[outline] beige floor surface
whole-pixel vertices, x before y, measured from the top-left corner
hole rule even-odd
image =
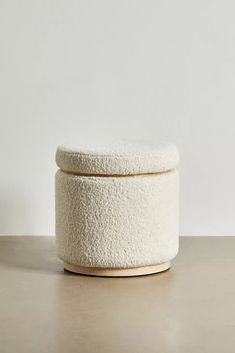
[[[102,278],[81,276],[64,271],[62,262],[56,257],[53,237],[2,237],[0,243],[0,353],[107,353],[201,353],[235,353],[235,237],[182,237],[180,241],[180,253],[172,263],[170,271],[150,276],[126,278]]]

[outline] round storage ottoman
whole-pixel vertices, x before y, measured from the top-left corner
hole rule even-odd
[[[176,147],[170,144],[154,145],[119,143],[119,145],[88,147],[59,146],[56,155],[56,161],[59,169],[56,174],[56,243],[58,256],[63,260],[65,269],[77,273],[101,276],[131,276],[149,274],[164,271],[170,267],[170,260],[174,258],[178,250],[178,173],[176,169],[178,162],[178,152]]]

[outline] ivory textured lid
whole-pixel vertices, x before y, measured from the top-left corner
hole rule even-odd
[[[177,167],[179,159],[178,151],[175,145],[166,143],[157,145],[142,143],[127,143],[121,142],[114,144],[114,143],[106,145],[104,144],[97,146],[84,146],[76,147],[68,145],[62,145],[58,147],[56,155],[56,162],[59,168],[69,173],[95,175],[129,175],[136,174],[157,173],[167,171]]]

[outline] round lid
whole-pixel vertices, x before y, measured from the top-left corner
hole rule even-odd
[[[98,146],[90,145],[76,147],[68,145],[62,145],[57,148],[56,157],[56,162],[59,168],[66,172],[77,174],[96,175],[130,175],[162,172],[176,168],[179,158],[178,151],[175,145],[171,144],[162,144],[158,145],[135,142],[136,143],[118,142],[120,143],[103,144]]]

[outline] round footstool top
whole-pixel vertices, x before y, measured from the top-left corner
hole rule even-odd
[[[62,145],[58,147],[56,154],[56,162],[59,168],[66,172],[81,175],[127,175],[144,174],[165,172],[166,171],[171,170],[177,167],[179,159],[178,151],[175,145],[163,143],[158,145],[141,143],[132,143],[120,142],[118,143],[104,144],[97,146],[93,145],[76,147],[68,145]]]

